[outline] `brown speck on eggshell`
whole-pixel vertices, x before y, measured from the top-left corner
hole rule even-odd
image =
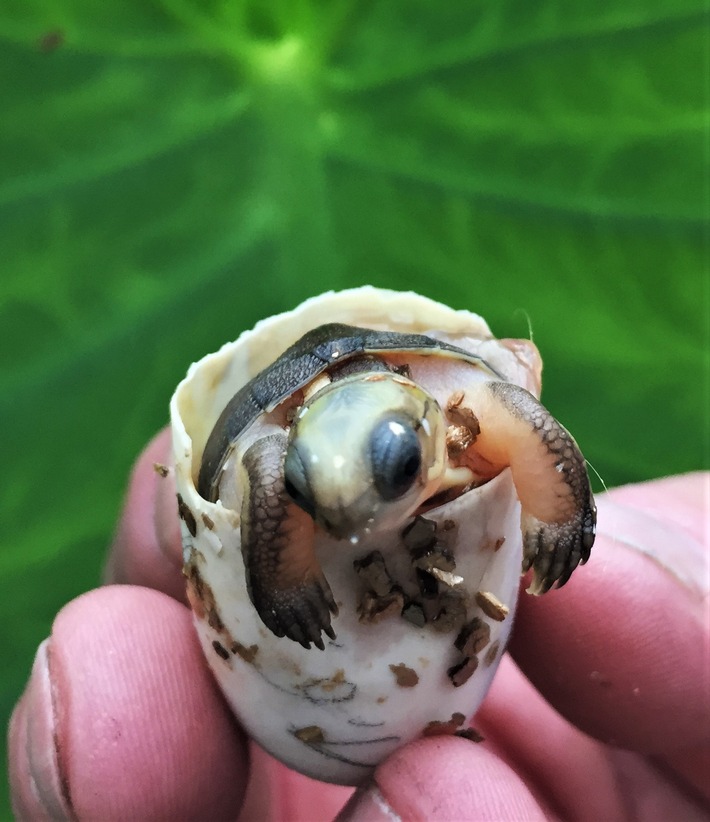
[[[499,650],[500,646],[499,640],[496,640],[488,649],[484,657],[484,664],[488,666],[492,665],[495,660]]]
[[[215,605],[207,611],[207,619],[209,626],[219,633],[224,632],[225,627],[217,609]]]
[[[388,617],[401,615],[404,607],[404,596],[400,587],[395,584],[386,567],[382,554],[378,551],[373,551],[361,559],[353,561],[353,567],[364,586],[357,605],[358,618],[361,623],[368,623],[375,624]]]
[[[402,612],[402,617],[413,625],[420,628],[426,624],[426,619],[422,605],[416,602],[411,602],[406,605]]]
[[[199,619],[204,619],[206,612],[203,599],[205,584],[195,563],[191,562],[185,565],[183,569],[183,574],[187,579],[186,593],[193,611]]]
[[[373,551],[361,559],[353,561],[353,566],[359,578],[375,596],[383,597],[387,595],[391,592],[394,583],[386,567],[382,554],[378,551]]]
[[[430,736],[454,734],[461,726],[465,721],[465,715],[459,712],[454,712],[449,720],[439,721],[441,720],[433,720],[428,723],[422,732],[422,736]]]
[[[167,466],[163,464],[158,462],[154,462],[153,467],[154,471],[162,478],[166,478],[169,474],[170,470]]]
[[[325,736],[323,731],[318,725],[311,725],[292,731],[295,737],[306,744],[319,744],[325,741]]]
[[[485,737],[479,732],[473,728],[467,728],[456,731],[454,734],[455,736],[463,738],[475,743],[480,743],[484,741]]]
[[[432,613],[429,620],[438,633],[447,633],[459,628],[466,615],[466,606],[464,598],[458,595],[456,589],[442,594],[435,600],[425,602],[425,613]]]
[[[197,527],[194,515],[188,506],[184,501],[181,495],[177,494],[178,513],[180,517],[185,523],[188,530],[192,537],[195,537],[197,532]]]
[[[436,535],[437,525],[435,521],[427,519],[418,515],[402,532],[402,537],[406,548],[411,552],[418,555],[434,547],[436,540]]]
[[[361,623],[377,624],[384,619],[402,614],[404,605],[404,597],[402,591],[394,588],[393,591],[384,596],[378,596],[368,590],[364,593],[357,607],[358,618]]]
[[[397,664],[390,664],[389,667],[392,672],[395,676],[397,685],[404,688],[410,688],[416,686],[419,681],[419,677],[416,671],[403,663]]]
[[[236,655],[240,656],[243,660],[249,664],[253,664],[258,651],[258,645],[254,644],[250,645],[248,648],[237,641],[234,641],[231,646],[231,651]]]
[[[468,657],[473,656],[483,650],[488,644],[490,640],[490,626],[485,621],[478,617],[474,617],[471,621],[464,625],[455,641],[455,646],[464,656]]]
[[[337,671],[329,678],[322,680],[319,684],[322,690],[326,692],[331,692],[346,681],[343,668],[335,670]]]
[[[465,683],[471,677],[478,667],[478,658],[474,656],[465,659],[448,669],[447,673],[452,683],[455,687],[459,687]]]
[[[487,616],[497,621],[503,621],[509,613],[509,607],[500,601],[495,595],[490,592],[484,591],[478,591],[475,597],[476,603]]]
[[[505,542],[505,537],[500,537],[496,539],[486,539],[481,545],[481,551],[490,551],[495,552],[499,551],[502,546]]]
[[[294,674],[300,680],[303,673],[302,667],[292,658],[286,653],[281,652],[277,656],[277,663],[284,671],[288,671]],[[255,648],[259,646],[251,646]]]
[[[220,633],[226,633],[225,626],[218,610],[212,588],[202,577],[195,562],[185,566],[183,572],[187,579],[187,594],[191,605],[200,618],[205,618],[212,629]]]
[[[224,660],[229,660],[230,656],[229,651],[217,640],[213,640],[212,646],[219,657],[220,657]]]
[[[439,591],[438,582],[430,573],[419,568],[416,568],[416,576],[420,593],[425,600],[429,599],[430,600],[435,598]]]
[[[215,526],[214,522],[205,512],[201,515],[203,523],[208,530],[213,530]]]

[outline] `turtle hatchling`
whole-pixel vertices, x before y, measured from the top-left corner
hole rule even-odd
[[[202,647],[225,696],[245,729],[273,756],[311,777],[343,784],[359,785],[392,750],[422,735],[451,734],[476,739],[469,722],[488,689],[511,630],[521,572],[531,571],[528,592],[538,595],[565,584],[578,565],[587,561],[594,540],[596,512],[584,459],[573,438],[539,401],[541,363],[537,350],[529,340],[496,340],[481,316],[452,309],[416,294],[365,287],[312,298],[292,311],[265,320],[217,352],[193,364],[171,400],[175,469],[188,593]]]

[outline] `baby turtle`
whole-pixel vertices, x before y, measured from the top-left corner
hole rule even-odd
[[[295,404],[289,426],[254,440],[240,456],[244,490],[240,521],[242,550],[249,596],[262,621],[274,634],[323,649],[322,632],[335,639],[331,619],[338,609],[314,551],[315,530],[318,526],[334,537],[356,543],[362,534],[402,522],[426,505],[478,484],[509,468],[522,507],[523,571],[533,568],[534,578],[529,592],[539,594],[566,583],[576,566],[587,561],[595,536],[596,512],[584,459],[570,433],[525,389],[507,380],[483,359],[457,346],[422,335],[327,323],[307,333],[234,395],[222,412],[204,448],[197,491],[208,501],[218,500],[224,468],[242,436],[259,417],[290,401]],[[450,388],[450,400],[444,405],[410,377],[406,360],[423,357],[447,358],[468,364],[476,378]]]

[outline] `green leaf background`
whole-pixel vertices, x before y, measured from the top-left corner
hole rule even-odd
[[[131,463],[146,440],[166,422],[168,398],[189,364],[260,319],[323,290],[365,283],[417,291],[484,315],[499,336],[534,336],[546,362],[545,402],[571,430],[608,486],[707,466],[708,312],[705,257],[707,101],[700,79],[708,64],[701,0],[457,0],[439,5],[427,0],[123,0],[5,0],[0,7],[0,356],[2,651],[0,710],[5,718],[24,684],[36,645],[49,631],[53,615],[67,600],[96,585]],[[0,798],[0,815],[10,816],[6,791]]]

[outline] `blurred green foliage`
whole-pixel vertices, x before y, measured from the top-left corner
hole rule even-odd
[[[702,151],[707,104],[700,81],[705,37],[700,0],[463,0],[439,4],[424,0],[123,0],[5,0],[0,7],[0,409],[2,467],[0,572],[4,581],[0,711],[6,717],[26,678],[35,646],[49,632],[52,616],[68,599],[97,584],[130,464],[148,437],[166,422],[168,397],[190,363],[261,318],[322,290],[366,283],[413,290],[483,314],[500,336],[528,336],[528,323],[546,361],[545,402],[574,433],[591,462],[609,485],[707,465],[707,293],[703,287],[703,222],[708,217]],[[0,798],[0,815],[10,814],[6,795]]]

